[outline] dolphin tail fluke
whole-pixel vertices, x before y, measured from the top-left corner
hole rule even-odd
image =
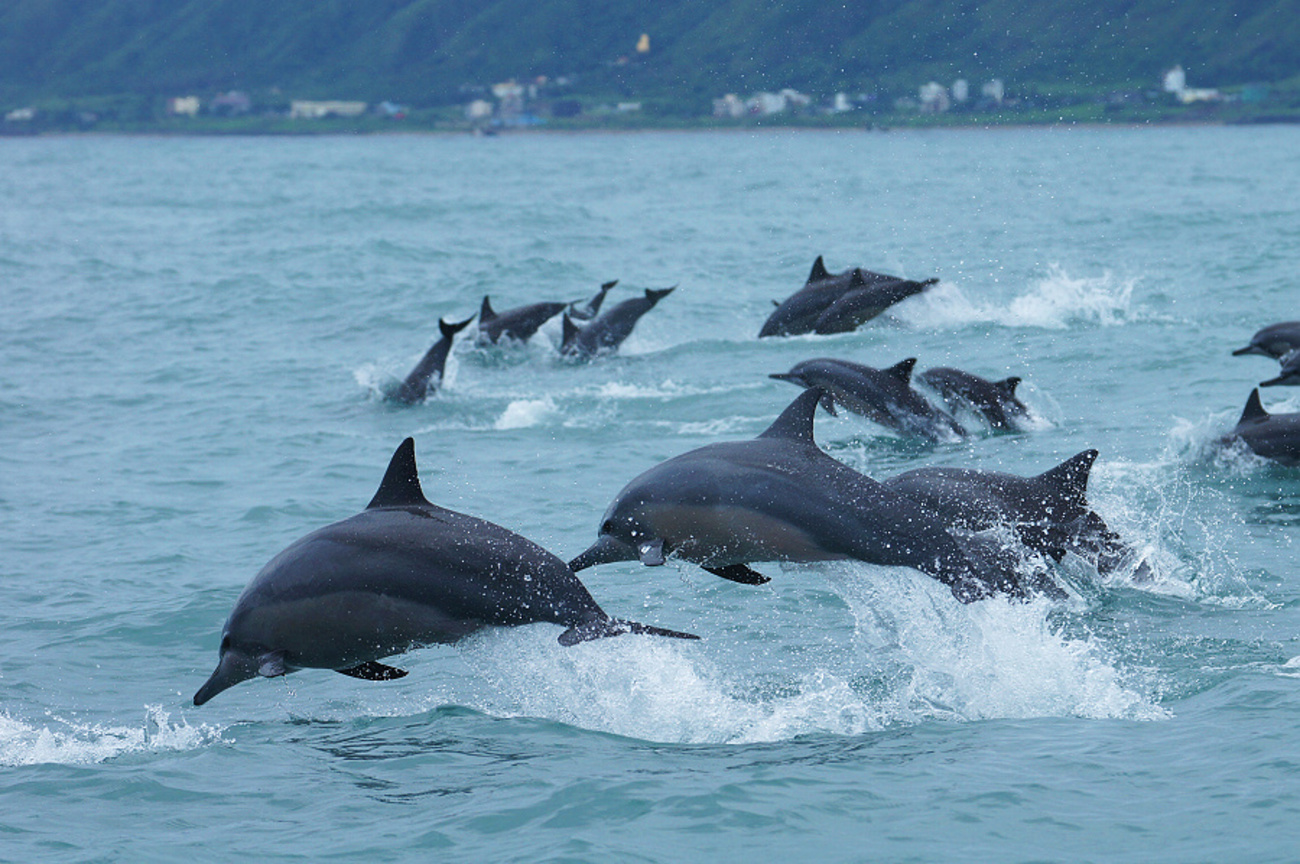
[[[696,635],[619,619],[608,618],[595,620],[565,630],[558,638],[558,642],[565,647],[570,647],[579,643],[631,633],[641,635],[651,635],[672,638],[697,640],[701,637]]]
[[[615,279],[602,283],[599,290],[602,297],[610,290],[617,285],[619,280]]]
[[[1270,415],[1263,407],[1260,398],[1258,389],[1253,389],[1249,397],[1238,424],[1254,420],[1267,419]]]
[[[923,280],[918,283],[923,290],[939,283],[940,279],[936,277],[932,277],[927,279]]]
[[[672,286],[664,289],[645,289],[645,298],[651,302],[652,306],[674,291],[677,285]]]
[[[472,322],[476,316],[472,315],[463,322],[455,323],[450,323],[440,319],[439,322],[439,327],[443,337],[450,340]]]

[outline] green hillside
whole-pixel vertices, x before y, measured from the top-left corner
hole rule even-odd
[[[651,3],[616,0],[8,0],[0,5],[0,107],[54,99],[132,95],[160,97],[238,89],[292,98],[396,100],[416,107],[461,104],[480,86],[507,79],[572,78],[572,92],[673,101],[692,111],[707,110],[708,100],[723,93],[790,87],[820,96],[839,90],[897,95],[931,79],[1002,77],[1011,86],[1067,86],[1078,90],[1154,86],[1165,69],[1179,62],[1195,85],[1226,86],[1300,77],[1300,0],[1089,0],[864,0],[858,3],[667,0]],[[638,55],[634,47],[642,32],[650,36],[650,52]]]

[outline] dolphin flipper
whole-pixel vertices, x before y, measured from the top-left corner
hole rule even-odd
[[[393,667],[374,661],[367,661],[349,668],[336,670],[341,674],[356,678],[365,680],[382,681],[399,679],[408,675],[407,671]]]
[[[745,564],[733,564],[723,567],[703,567],[706,571],[725,579],[742,584],[751,585],[760,585],[768,583],[771,579],[757,572]]]
[[[558,638],[558,642],[566,648],[586,641],[617,636],[629,633],[641,635],[652,635],[673,638],[696,640],[700,638],[696,635],[618,619],[609,618],[601,620],[594,620],[565,630]]]

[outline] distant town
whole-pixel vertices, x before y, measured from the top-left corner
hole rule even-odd
[[[782,123],[790,125],[858,125],[885,128],[889,125],[952,125],[997,123],[1190,121],[1213,122],[1300,121],[1300,106],[1275,101],[1270,84],[1253,84],[1229,90],[1190,85],[1184,68],[1176,65],[1146,88],[1097,92],[1012,86],[1001,78],[919,82],[911,93],[839,92],[816,96],[791,88],[742,94],[725,92],[692,110],[666,99],[599,99],[581,89],[576,76],[540,77],[461,87],[464,100],[459,107],[415,108],[395,101],[315,100],[289,98],[276,89],[257,96],[237,89],[204,96],[194,94],[174,95],[159,107],[156,100],[137,100],[124,110],[121,99],[105,107],[65,106],[54,110],[31,105],[6,109],[0,133],[17,134],[72,130],[216,131],[289,134],[320,131],[380,131],[393,128],[460,130],[484,134],[535,127],[571,128],[745,125],[749,123]],[[649,52],[649,35],[642,35],[635,48],[639,54]],[[609,65],[634,64],[634,56],[618,58]]]

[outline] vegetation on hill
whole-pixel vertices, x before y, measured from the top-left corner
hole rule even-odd
[[[868,0],[839,4],[811,0],[705,2],[698,0],[322,0],[6,0],[0,7],[0,109],[39,103],[112,105],[112,116],[155,116],[165,97],[239,90],[256,93],[261,104],[294,98],[392,100],[419,110],[462,105],[496,81],[565,81],[567,94],[590,99],[646,99],[666,116],[706,115],[715,96],[789,87],[823,98],[837,91],[872,94],[889,103],[928,80],[1000,78],[1024,92],[1157,88],[1163,70],[1180,63],[1198,87],[1300,80],[1300,0],[1090,0]],[[635,50],[641,34],[649,35],[649,51]]]

